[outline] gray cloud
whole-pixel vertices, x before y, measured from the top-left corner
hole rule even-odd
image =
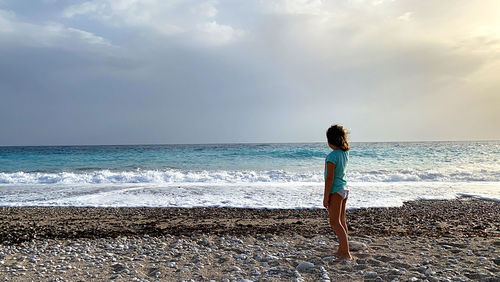
[[[65,5],[59,2],[33,7],[18,7],[16,1],[0,3],[0,132],[0,145],[51,144],[105,144],[323,141],[324,128],[333,122],[340,122],[351,128],[353,139],[358,141],[389,140],[499,139],[500,116],[498,112],[500,84],[493,74],[500,69],[500,29],[495,29],[492,12],[488,12],[486,18],[476,16],[484,6],[472,11],[467,1],[451,5],[433,3],[432,9],[422,1],[351,1],[335,3],[280,1],[246,2],[240,6],[220,1],[203,3],[196,1],[160,2],[92,1]],[[450,19],[467,26],[467,31],[457,32]],[[463,127],[478,128],[473,135]],[[32,12],[37,7],[45,17]]]

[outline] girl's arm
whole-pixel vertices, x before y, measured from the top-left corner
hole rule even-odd
[[[328,208],[329,203],[330,191],[333,184],[334,176],[335,166],[336,165],[331,162],[327,162],[326,164],[326,168],[327,174],[325,180],[324,198],[323,203],[324,208]]]

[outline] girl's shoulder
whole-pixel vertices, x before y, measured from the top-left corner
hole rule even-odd
[[[333,151],[329,151],[331,152],[327,154],[327,158],[333,156],[337,155],[336,151],[338,150],[331,150]]]
[[[345,151],[336,149],[337,150],[333,150],[327,155],[327,159],[328,157],[337,156],[345,155],[347,156],[349,155],[349,151]]]
[[[342,157],[340,158],[347,157],[349,156],[349,151],[337,150],[332,150],[327,156],[327,158],[338,157]]]
[[[335,164],[337,163],[337,160],[339,155],[338,150],[333,150],[326,156],[325,161],[327,162],[331,162]]]

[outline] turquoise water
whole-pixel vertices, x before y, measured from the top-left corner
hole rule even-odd
[[[315,198],[322,189],[324,159],[330,150],[325,143],[288,144],[145,145],[123,146],[60,146],[38,147],[0,147],[0,205],[70,205],[113,206],[226,206],[299,208],[304,207],[321,207]],[[400,205],[404,200],[420,198],[451,198],[463,194],[495,199],[500,199],[500,141],[485,141],[484,142],[352,143],[347,178],[355,201],[357,189],[359,200],[351,207]],[[235,191],[247,196],[244,201],[234,201]],[[197,191],[203,200],[189,195],[189,189]],[[282,204],[277,197],[286,197],[292,204]],[[377,197],[370,201],[366,197]]]

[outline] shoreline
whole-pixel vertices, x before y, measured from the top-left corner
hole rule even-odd
[[[257,235],[262,234],[299,234],[306,237],[332,232],[327,221],[328,215],[326,209],[258,209],[236,208],[211,208],[103,207],[54,207],[36,206],[34,207],[0,207],[0,244],[14,244],[37,239],[68,238],[98,238],[141,235],[160,236],[164,234],[178,235],[201,234]],[[498,211],[500,211],[500,203],[471,197],[462,197],[452,200],[422,200],[406,202],[400,207],[351,209],[346,211],[350,235],[382,235],[448,237],[500,237]]]
[[[347,211],[352,261],[334,264],[333,252],[337,249],[336,238],[328,224],[326,209],[299,210],[264,210],[229,208],[80,208],[58,207],[0,207],[0,281],[191,281],[298,281],[460,281],[500,281],[500,275],[500,203],[468,198],[461,198],[453,200],[430,200],[407,202],[399,208],[371,208]]]

